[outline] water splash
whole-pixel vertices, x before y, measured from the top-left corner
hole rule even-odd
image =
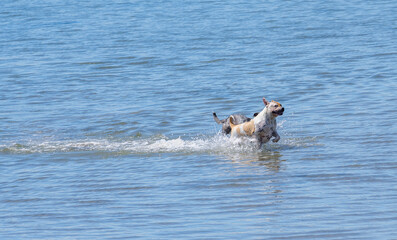
[[[185,139],[181,137],[173,138],[169,138],[163,135],[153,136],[147,138],[137,137],[125,139],[83,139],[61,140],[47,140],[41,141],[37,140],[33,140],[23,143],[18,143],[0,144],[0,152],[5,153],[25,154],[36,153],[76,152],[106,152],[118,154],[142,154],[165,153],[202,154],[219,154],[242,153],[249,153],[261,151],[257,149],[255,143],[246,139],[232,139],[227,136],[221,134],[217,134],[213,136],[199,136]],[[274,150],[278,151],[284,149],[299,147],[307,147],[315,144],[316,138],[284,138],[278,143],[267,143],[263,150]]]

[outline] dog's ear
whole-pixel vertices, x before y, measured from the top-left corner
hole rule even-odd
[[[263,96],[263,99],[262,99],[266,107],[269,103]]]
[[[254,112],[253,117],[255,117],[260,113],[255,113]]]
[[[231,116],[227,119],[229,120],[229,124],[233,124],[233,119],[234,121],[233,116]]]

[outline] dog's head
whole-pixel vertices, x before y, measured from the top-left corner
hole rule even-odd
[[[280,103],[273,100],[270,102],[269,102],[264,98],[263,97],[263,101],[266,107],[267,107],[267,111],[269,112],[275,117],[282,115],[283,115],[284,109]]]

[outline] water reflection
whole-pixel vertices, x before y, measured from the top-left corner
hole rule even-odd
[[[265,152],[261,152],[258,154],[258,158],[257,161],[260,166],[264,166],[266,167],[273,172],[278,172],[280,171],[281,163],[284,160],[281,160],[282,156],[283,155],[279,152],[277,151],[273,152],[271,151],[267,151]]]
[[[278,151],[262,150],[261,151],[251,152],[252,153],[236,154],[227,156],[227,158],[231,160],[235,163],[241,163],[253,165],[264,166],[270,171],[276,173],[280,171],[283,160],[282,159],[283,155]]]

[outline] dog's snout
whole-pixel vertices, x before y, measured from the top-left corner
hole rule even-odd
[[[278,109],[278,114],[281,115],[283,115],[284,111],[284,107],[282,107],[279,111]]]

